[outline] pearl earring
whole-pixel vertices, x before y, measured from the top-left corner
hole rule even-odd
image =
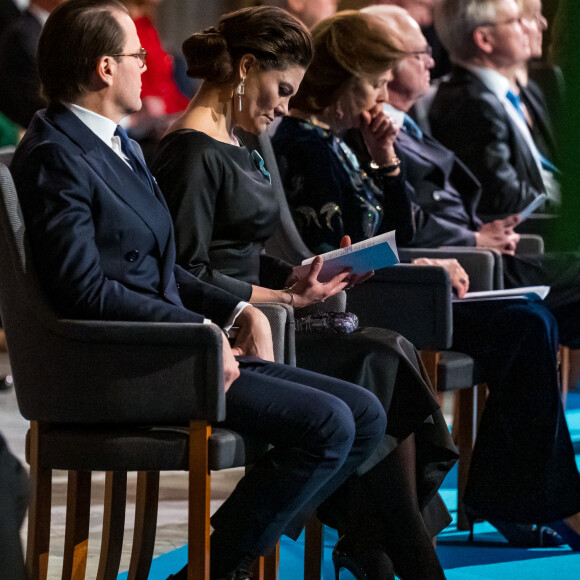
[[[243,77],[237,87],[236,91],[238,96],[238,111],[242,112],[242,97],[245,93],[245,80]]]

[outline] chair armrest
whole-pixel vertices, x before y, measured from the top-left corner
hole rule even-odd
[[[295,310],[295,317],[298,318],[311,314],[315,314],[325,312],[345,312],[347,303],[347,295],[344,290],[330,297],[326,298],[324,302],[319,302],[311,304],[308,306],[301,308]]]
[[[519,254],[531,254],[540,255],[544,253],[544,242],[543,238],[539,235],[535,234],[520,234],[520,240],[517,246],[516,253]]]
[[[452,321],[451,286],[448,273],[441,267],[401,265],[382,269],[376,272],[372,278],[348,291],[347,300],[347,308],[358,316],[361,325],[387,328],[396,331],[412,342],[418,348],[450,348],[452,343]]]
[[[296,362],[295,345],[295,333],[294,312],[292,307],[286,304],[280,303],[253,303],[253,306],[258,308],[267,316],[272,332],[275,362],[284,363],[295,366]]]
[[[399,256],[402,262],[409,262],[413,259],[421,257],[446,259],[453,258],[458,260],[469,276],[470,280],[470,291],[479,291],[503,288],[503,273],[500,254],[492,250],[485,248],[443,246],[439,248],[399,248]]]
[[[37,344],[10,354],[16,383],[20,380],[24,388],[17,393],[20,411],[25,418],[65,423],[177,424],[194,419],[223,420],[225,416],[225,394],[223,384],[222,331],[212,324],[126,322],[60,320],[46,331],[42,346]]]

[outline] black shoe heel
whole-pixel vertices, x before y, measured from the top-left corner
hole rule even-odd
[[[335,573],[335,580],[339,580],[340,570],[347,570],[354,575],[357,580],[394,580],[395,577],[393,565],[386,553],[379,548],[366,547],[352,544],[344,536],[339,539],[332,552],[332,557]]]

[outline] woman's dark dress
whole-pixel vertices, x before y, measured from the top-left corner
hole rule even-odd
[[[162,139],[153,168],[174,219],[177,245],[177,262],[200,278],[227,290],[248,301],[254,284],[277,289],[283,288],[292,266],[263,255],[264,244],[279,222],[279,208],[266,174],[259,169],[260,162],[245,148],[222,143],[197,130],[179,130]],[[348,335],[297,335],[297,366],[354,382],[374,392],[382,402],[387,413],[387,429],[384,441],[360,472],[367,471],[380,462],[404,438],[414,433],[417,447],[417,477],[419,505],[430,513],[425,522],[434,535],[450,521],[449,515],[436,492],[445,475],[456,461],[456,451],[415,349],[406,339],[387,329],[365,328]]]
[[[570,437],[559,395],[556,356],[558,341],[556,320],[542,304],[513,301],[500,302],[460,303],[454,305],[454,349],[470,354],[480,367],[490,392],[479,428],[463,501],[485,518],[526,523],[548,523],[580,512],[580,481]],[[367,209],[361,205],[358,184],[364,174],[352,152],[330,133],[296,118],[285,117],[272,141],[290,207],[301,235],[314,252],[336,248],[341,230],[321,219],[304,219],[305,215],[320,217],[322,207],[330,202],[340,208],[345,233],[355,232],[354,241],[397,227],[397,223],[379,224],[367,235],[356,224],[369,222]],[[393,195],[381,200],[390,211]],[[401,208],[399,218],[403,216],[404,204],[395,199],[395,207]]]

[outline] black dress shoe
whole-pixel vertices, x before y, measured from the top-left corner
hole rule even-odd
[[[576,533],[565,521],[561,520],[556,522],[550,523],[549,526],[553,528],[559,533],[562,538],[562,542],[567,544],[575,551],[580,551],[580,534]]]
[[[352,573],[357,580],[394,580],[395,576],[393,564],[387,554],[380,547],[366,546],[359,542],[355,543],[350,542],[346,536],[342,536],[334,547],[332,554],[332,559],[335,571],[335,580],[339,580],[340,570],[345,569]]]
[[[470,529],[469,541],[473,541],[473,526],[476,519],[484,519],[497,529],[508,541],[510,546],[520,548],[538,548],[557,547],[565,542],[558,533],[548,526],[544,526],[532,524],[524,524],[495,519],[495,518],[490,519],[480,515],[472,509],[465,505],[465,512],[469,521]]]

